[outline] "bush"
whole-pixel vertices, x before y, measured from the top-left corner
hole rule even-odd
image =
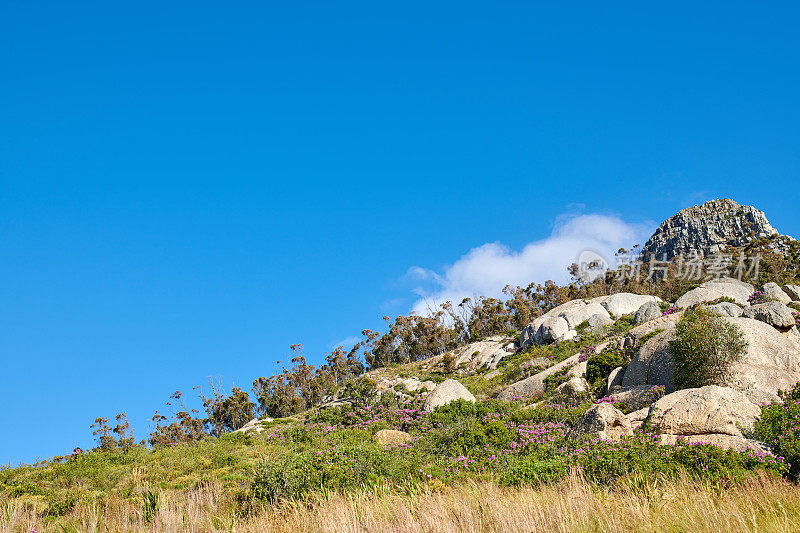
[[[800,477],[800,423],[800,383],[789,393],[780,392],[783,403],[776,403],[761,407],[761,415],[755,424],[750,437],[770,445],[777,454],[785,458],[790,465],[789,475],[796,480]]]
[[[594,386],[598,386],[604,383],[613,369],[623,365],[623,359],[621,355],[614,351],[605,351],[591,357],[587,360],[586,378],[588,382]]]
[[[748,346],[739,327],[703,308],[695,308],[685,312],[676,326],[676,339],[669,342],[669,349],[675,361],[674,381],[676,388],[691,388],[709,385],[724,385],[729,378],[731,365],[745,356]]]

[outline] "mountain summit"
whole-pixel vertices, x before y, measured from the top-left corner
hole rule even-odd
[[[718,199],[684,209],[664,221],[644,245],[641,252],[642,260],[648,260],[652,258],[669,260],[677,256],[696,254],[706,256],[721,252],[731,248],[742,248],[755,242],[766,239],[773,239],[771,246],[775,251],[785,249],[789,237],[781,236],[777,230],[771,226],[764,213],[754,207],[741,205],[730,199]]]

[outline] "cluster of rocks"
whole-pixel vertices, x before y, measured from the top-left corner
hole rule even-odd
[[[609,403],[600,403],[590,408],[568,433],[568,438],[573,439],[588,435],[608,440],[618,440],[624,436],[630,435],[647,420],[651,428],[663,444],[675,444],[680,438],[690,443],[708,443],[741,451],[748,449],[768,451],[768,447],[759,442],[745,438],[744,434],[752,428],[760,413],[760,409],[743,394],[731,388],[716,386],[708,386],[700,388],[685,389],[666,395],[651,405],[626,415]]]
[[[611,295],[582,300],[573,300],[556,307],[536,319],[521,331],[520,345],[523,349],[535,344],[543,344],[573,339],[578,336],[577,327],[585,322],[588,328],[597,328],[612,324],[614,318],[637,312],[644,304],[649,303],[657,305],[662,300],[655,296],[626,293],[618,293]]]

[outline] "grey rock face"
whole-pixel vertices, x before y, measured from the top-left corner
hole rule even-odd
[[[767,298],[786,304],[791,302],[792,298],[785,292],[781,288],[778,284],[773,282],[768,282],[762,287],[762,291]]]
[[[751,206],[743,206],[730,199],[718,199],[682,210],[663,222],[642,248],[641,256],[645,261],[653,258],[660,260],[664,258],[668,260],[680,255],[688,256],[693,253],[706,256],[721,252],[730,247],[743,247],[752,242],[779,234],[771,225],[763,212]]]
[[[760,415],[760,409],[748,400],[746,396],[731,388],[712,385],[693,389],[684,389],[665,396],[653,404],[651,411],[651,421],[657,433],[681,435],[721,434],[742,437],[742,431],[752,427],[755,421]]]
[[[459,382],[453,379],[447,379],[436,387],[426,398],[421,409],[426,412],[432,412],[436,407],[443,406],[457,399],[463,399],[474,403],[477,399]]]
[[[568,438],[576,438],[585,435],[595,435],[602,439],[609,440],[618,440],[623,436],[633,434],[633,430],[630,420],[620,411],[608,403],[602,403],[593,406],[587,410],[583,416],[573,427],[567,435]]]
[[[638,325],[648,321],[662,316],[661,307],[655,302],[648,302],[639,307],[634,316],[634,325]]]
[[[752,318],[759,320],[779,329],[787,329],[795,325],[795,320],[790,309],[784,304],[776,301],[753,305],[743,310],[742,317],[747,318]]]

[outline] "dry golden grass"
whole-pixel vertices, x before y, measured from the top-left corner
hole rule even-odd
[[[183,492],[162,493],[159,498],[159,508],[150,523],[145,522],[143,508],[124,500],[104,499],[90,505],[80,504],[67,516],[49,522],[38,517],[34,507],[19,500],[6,501],[0,521],[0,530],[17,532],[46,531],[269,531],[293,533],[313,531],[360,532],[483,532],[490,531],[515,532],[548,531],[569,532],[664,531],[719,532],[800,532],[800,488],[775,478],[765,477],[754,478],[725,490],[692,482],[650,482],[639,488],[610,490],[594,488],[574,475],[561,484],[537,488],[504,488],[491,483],[471,483],[440,490],[420,490],[404,495],[384,489],[321,497],[310,503],[293,503],[255,513],[247,518],[237,517],[232,502],[217,484]]]

